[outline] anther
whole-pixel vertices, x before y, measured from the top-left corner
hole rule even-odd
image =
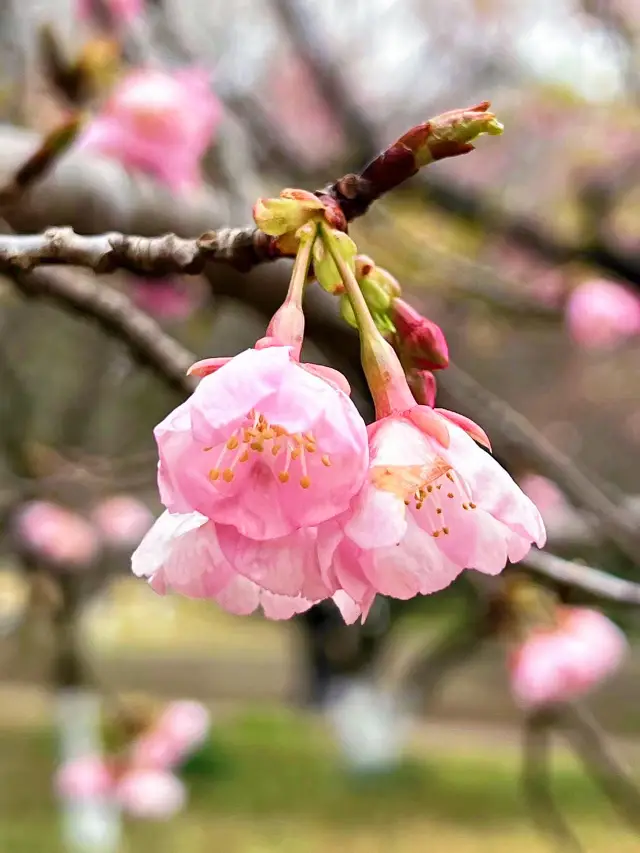
[[[432,533],[432,535],[434,538],[438,538],[440,534],[440,531],[436,531]]]
[[[443,511],[442,508],[438,507],[437,509],[436,507],[436,513],[440,515]]]
[[[281,446],[277,444],[274,444],[271,449],[271,452],[273,456],[277,456],[281,449]]]
[[[248,461],[250,456],[249,452],[246,448],[242,453],[239,458],[239,462],[243,463]]]
[[[227,449],[232,450],[238,447],[239,442],[237,437],[234,435],[227,441],[226,445]]]
[[[251,442],[250,447],[253,450],[257,452],[263,452],[264,449],[263,442],[259,440]]]
[[[278,474],[278,477],[281,483],[286,483],[289,481],[290,477],[289,473],[287,471],[283,471]]]
[[[322,464],[326,467],[330,467],[331,465],[331,461],[328,455],[323,455],[321,458]]]
[[[417,502],[416,503],[416,509],[419,510],[421,509],[423,505],[423,501],[419,501]]]
[[[454,493],[450,492],[447,495],[447,496],[449,499],[453,499],[454,497]]]
[[[470,509],[474,509],[478,506],[475,503],[471,502],[469,504]]]
[[[301,487],[305,489],[309,488],[311,484],[311,479],[308,475],[304,475],[306,476],[301,477],[299,482]]]
[[[300,452],[301,452],[299,447],[297,447],[292,450],[291,454],[291,458],[294,460],[298,458],[300,456]]]
[[[211,446],[206,446],[208,447],[204,447],[203,450],[204,452],[208,452],[212,450],[214,448]]]
[[[229,468],[228,468],[223,471],[222,476],[225,482],[230,483],[234,479],[234,475],[233,471]]]
[[[448,527],[444,527],[443,526],[442,531],[445,535],[449,535],[449,531],[450,532]]]
[[[462,505],[463,510],[469,510],[469,508],[468,504],[464,503]]]
[[[428,485],[426,488],[428,493],[432,493],[433,491],[433,487],[432,485]],[[440,488],[439,485],[438,488]]]
[[[209,471],[208,476],[210,481],[214,482],[219,479],[220,474],[219,470],[215,468]]]
[[[449,470],[446,474],[446,476],[452,483],[454,480],[454,478],[451,472]]]

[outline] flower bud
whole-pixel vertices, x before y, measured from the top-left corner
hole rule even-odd
[[[413,364],[416,368],[427,370],[442,369],[447,367],[449,362],[448,347],[444,334],[438,325],[428,319],[415,310],[404,300],[396,298],[392,301],[391,312],[391,319],[395,327],[399,341],[401,347],[412,360]]]
[[[398,141],[415,155],[415,167],[419,168],[433,161],[471,151],[474,146],[470,143],[481,134],[498,135],[502,133],[504,128],[493,113],[489,112],[490,102],[483,102],[472,107],[454,110],[444,113],[412,129]]]
[[[352,328],[357,329],[359,328],[358,323],[349,298],[345,293],[340,298],[340,314],[343,320],[349,324]]]
[[[315,277],[323,289],[332,294],[341,294],[344,290],[342,278],[334,261],[322,240],[316,239],[313,248],[313,265]],[[357,248],[354,242],[344,231],[332,231],[333,235],[341,255],[351,269],[355,271],[355,259]]]

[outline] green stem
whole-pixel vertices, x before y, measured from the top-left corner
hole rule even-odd
[[[317,231],[315,229],[313,233],[305,234],[300,240],[298,251],[296,255],[285,303],[293,304],[301,308],[304,288],[311,261],[312,251],[313,244],[316,238]]]
[[[361,337],[378,338],[384,340],[376,326],[354,273],[339,252],[336,242],[330,230],[325,223],[320,223],[320,230],[321,236],[337,267],[341,277],[360,329]]]
[[[331,231],[325,223],[320,223],[320,234],[338,269],[358,323],[361,348],[361,362],[374,403],[378,419],[414,408],[416,404],[408,386],[403,369],[397,356],[391,345],[386,341],[376,326],[354,273],[342,256]]]

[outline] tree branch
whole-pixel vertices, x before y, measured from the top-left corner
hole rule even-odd
[[[636,605],[640,604],[640,584],[621,578],[612,575],[599,569],[566,560],[538,549],[532,549],[521,564],[545,577],[569,586],[576,587],[600,598]]]
[[[44,234],[20,237],[0,237],[0,269],[27,269],[46,264],[67,264],[88,267],[102,274],[119,268],[162,275],[169,272],[200,273],[208,261],[223,262],[245,272],[261,262],[284,257],[272,238],[251,227],[208,231],[196,239],[184,240],[172,234],[150,240],[118,233],[104,234],[93,238],[82,237],[67,228],[48,228]],[[497,132],[495,118],[488,110],[488,101],[475,106],[443,114],[411,129],[387,148],[358,174],[347,174],[316,194],[341,209],[346,223],[364,214],[373,202],[417,173],[423,164],[473,151],[470,140],[482,132]],[[13,230],[21,231],[19,209],[6,213]],[[39,192],[45,193],[47,181],[39,186]],[[20,173],[21,166],[13,171]]]
[[[196,385],[186,374],[187,369],[195,360],[195,356],[161,329],[155,320],[136,308],[125,295],[103,284],[99,284],[91,277],[77,273],[72,276],[62,271],[38,270],[30,273],[20,272],[15,274],[14,280],[20,292],[28,298],[42,298],[98,323],[105,333],[126,343],[132,355],[139,363],[152,369],[163,381],[182,394],[190,394]]]

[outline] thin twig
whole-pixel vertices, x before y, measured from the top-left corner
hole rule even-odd
[[[640,833],[640,791],[636,782],[631,775],[617,760],[610,748],[605,734],[591,714],[584,708],[572,705],[565,708],[560,719],[564,734],[580,757],[588,771],[599,784],[610,801],[622,817],[636,832]]]
[[[553,796],[550,785],[551,770],[550,765],[550,753],[552,729],[555,722],[555,714],[547,709],[532,713],[525,721],[523,735],[523,752],[522,783],[523,791],[533,819],[537,826],[557,842],[560,853],[582,853],[583,848],[565,820]]]
[[[640,604],[640,584],[614,576],[599,569],[566,560],[546,552],[533,548],[521,564],[545,577],[569,586],[576,587],[600,598],[636,605]]]

